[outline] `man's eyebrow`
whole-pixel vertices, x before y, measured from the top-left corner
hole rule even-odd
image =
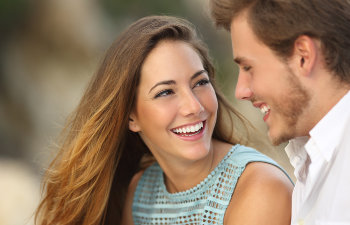
[[[236,57],[235,56],[234,60],[238,65],[243,64],[241,63],[247,60],[243,57],[238,57],[240,56]]]
[[[164,80],[166,81],[161,81],[155,84],[149,91],[149,93],[155,88],[160,85],[167,85],[176,84],[176,81],[172,80]],[[204,73],[208,73],[207,72],[206,70],[201,70],[195,73],[191,76],[191,80],[195,79],[195,78]]]

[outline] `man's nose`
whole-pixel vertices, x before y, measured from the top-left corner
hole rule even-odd
[[[251,89],[251,79],[249,75],[244,74],[240,73],[238,76],[238,80],[236,86],[235,92],[235,96],[237,99],[246,100],[250,100],[251,96],[252,98],[253,93]]]

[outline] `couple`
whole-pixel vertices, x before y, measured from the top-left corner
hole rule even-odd
[[[230,31],[232,40],[234,59],[240,68],[235,97],[250,101],[264,113],[264,119],[269,128],[269,136],[274,145],[290,139],[286,150],[294,167],[297,180],[292,197],[293,185],[288,176],[275,162],[257,151],[244,145],[244,139],[237,128],[246,125],[244,118],[234,110],[215,86],[215,74],[205,46],[197,37],[193,26],[185,20],[163,16],[145,17],[134,23],[113,43],[69,123],[59,152],[47,171],[44,181],[45,194],[36,215],[38,224],[277,224],[349,224],[350,197],[349,193],[350,181],[345,173],[350,169],[346,161],[349,154],[350,97],[349,93],[350,73],[350,2],[343,0],[307,0],[301,1],[283,0],[211,0],[211,8],[216,24]]]

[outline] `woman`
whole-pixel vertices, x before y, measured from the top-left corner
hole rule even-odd
[[[46,192],[36,214],[38,224],[221,224],[290,224],[290,203],[292,184],[280,168],[273,165],[273,161],[250,148],[239,145],[243,139],[239,137],[233,126],[235,120],[244,124],[244,120],[227,102],[214,86],[214,70],[203,44],[197,37],[192,25],[184,20],[172,17],[159,16],[141,18],[118,37],[107,53],[103,62],[89,86],[67,128],[62,147],[48,170],[44,181]]]

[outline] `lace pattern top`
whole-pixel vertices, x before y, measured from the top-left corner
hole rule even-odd
[[[174,193],[169,193],[166,188],[163,176],[163,172],[157,163],[146,169],[139,181],[134,195],[133,204],[133,219],[135,225],[141,224],[144,225],[186,224],[190,225],[197,224],[223,224],[224,215],[233,194],[238,179],[248,163],[257,161],[269,163],[278,166],[276,162],[264,155],[251,148],[240,145],[235,145],[208,176],[196,186],[186,191]]]

